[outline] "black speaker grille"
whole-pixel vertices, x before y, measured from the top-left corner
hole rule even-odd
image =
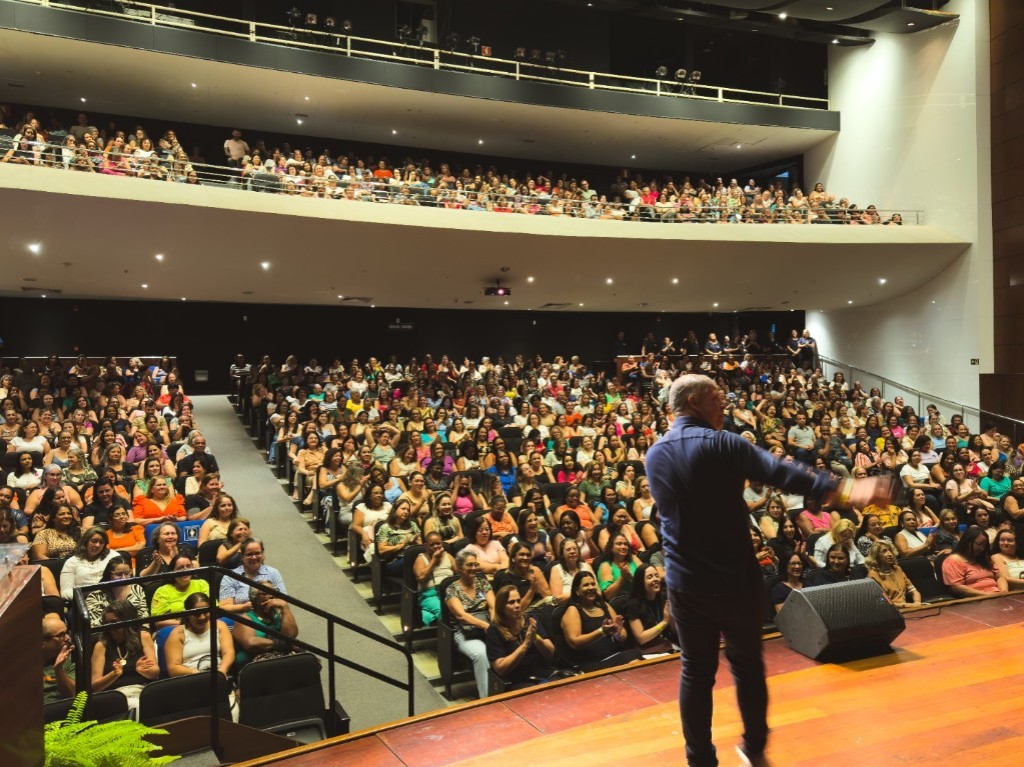
[[[873,580],[863,579],[842,584],[836,584],[803,588],[800,592],[814,608],[826,626],[833,631],[841,631],[864,625],[875,625],[888,622],[897,611],[884,597],[879,586]]]

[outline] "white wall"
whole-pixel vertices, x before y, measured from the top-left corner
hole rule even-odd
[[[881,209],[922,209],[927,222],[973,242],[971,247],[951,266],[919,287],[873,305],[823,313],[810,311],[807,321],[823,355],[861,367],[920,390],[968,405],[977,405],[979,395],[978,373],[992,371],[993,357],[989,54],[988,0],[952,0],[942,10],[961,14],[958,22],[910,35],[878,35],[874,45],[858,49],[831,48],[829,69],[831,106],[841,112],[841,133],[805,155],[807,186],[821,180],[828,189],[839,189],[861,207],[873,202]],[[972,357],[981,359],[980,367],[969,364]]]

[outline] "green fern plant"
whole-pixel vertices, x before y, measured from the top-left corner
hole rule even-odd
[[[88,693],[82,692],[77,695],[66,719],[48,724],[44,728],[45,767],[156,767],[178,760],[178,756],[152,756],[151,753],[163,749],[145,740],[148,735],[166,734],[165,730],[151,728],[134,721],[126,720],[99,724],[94,721],[81,721],[88,698]]]

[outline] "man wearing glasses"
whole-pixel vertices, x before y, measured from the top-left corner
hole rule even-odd
[[[75,674],[75,665],[71,654],[74,648],[67,628],[63,620],[55,613],[49,613],[42,618],[42,644],[44,668],[43,673],[44,704],[75,696],[76,691]]]

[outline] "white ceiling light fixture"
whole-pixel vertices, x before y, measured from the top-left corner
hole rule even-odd
[[[679,284],[679,279],[680,278],[676,277],[672,279],[672,284],[676,285]]]
[[[783,21],[784,21],[788,18],[788,14],[785,12],[781,12],[778,14],[778,18]]]
[[[40,255],[42,247],[41,243],[37,242],[33,242],[27,246],[28,250],[34,255]]]
[[[154,258],[158,261],[163,261],[164,259],[164,254],[160,253],[162,254],[156,254]]]
[[[879,284],[884,285],[887,283],[887,278],[883,277],[882,277],[880,278],[879,279]]]
[[[142,289],[148,289],[149,286],[148,283],[142,283],[141,286]]]
[[[609,277],[607,278],[606,279],[606,284],[611,285],[613,284],[613,278]]]
[[[191,82],[190,85],[193,89],[198,87],[198,84],[195,82]]]
[[[535,278],[532,276],[528,276],[527,278],[527,282],[529,283],[533,283]]]
[[[84,103],[87,101],[86,97],[81,97],[80,100],[83,104]]]
[[[265,261],[260,263],[263,270],[269,270],[270,266],[271,266],[270,262]]]

